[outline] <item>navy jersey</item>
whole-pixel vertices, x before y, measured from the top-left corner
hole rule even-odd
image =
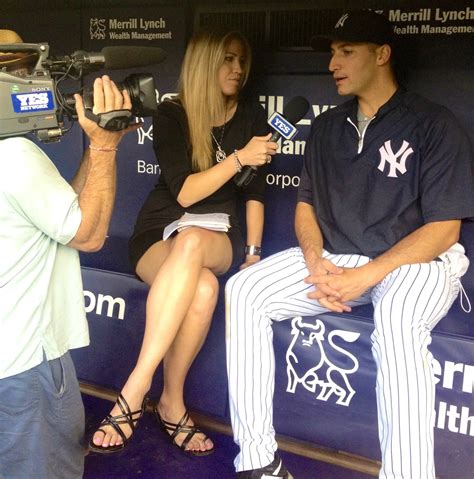
[[[317,117],[313,124],[306,150],[298,200],[313,205],[324,239],[324,248],[333,253],[352,253],[375,257],[387,250],[407,235],[428,222],[474,217],[474,174],[470,141],[450,111],[415,94],[399,89],[387,103],[382,106],[368,125],[364,135],[360,135],[357,126],[357,100],[353,99]]]

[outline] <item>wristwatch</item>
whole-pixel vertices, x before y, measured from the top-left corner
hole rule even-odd
[[[247,245],[245,248],[245,254],[250,255],[252,255],[261,256],[262,250],[260,246],[251,245]]]

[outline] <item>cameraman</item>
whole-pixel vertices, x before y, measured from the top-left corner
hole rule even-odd
[[[89,345],[89,337],[85,313],[78,250],[88,252],[99,250],[104,243],[113,207],[116,184],[116,150],[123,136],[137,126],[118,132],[107,131],[85,117],[82,97],[76,94],[75,99],[79,123],[90,142],[71,186],[64,180],[46,154],[31,141],[23,137],[0,139],[0,439],[0,478],[82,478],[84,458],[84,411],[75,371],[68,350]],[[132,108],[128,92],[121,93],[107,75],[94,82],[94,113]],[[35,59],[33,54],[0,53],[0,69],[15,75],[25,75]],[[21,43],[21,39],[15,32],[0,29],[0,44]]]

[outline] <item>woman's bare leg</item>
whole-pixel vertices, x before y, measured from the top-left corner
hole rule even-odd
[[[230,265],[232,257],[231,245],[227,235],[198,228],[190,228],[178,234],[171,243],[160,242],[150,248],[139,261],[137,272],[145,282],[151,285],[147,300],[145,333],[138,361],[122,390],[122,394],[127,401],[132,411],[140,408],[143,398],[149,390],[154,372],[174,341],[194,299],[203,268],[207,268],[215,274],[225,272]],[[123,441],[111,426],[101,427],[107,433],[97,431],[94,436],[94,444],[105,447],[119,444]],[[121,411],[116,405],[111,412],[112,416],[120,415]],[[128,437],[131,431],[126,425],[121,428]]]
[[[165,421],[177,423],[185,413],[186,409],[184,402],[183,392],[185,380],[190,367],[201,348],[207,336],[218,297],[219,285],[216,277],[210,270],[203,268],[194,299],[173,343],[164,358],[164,388],[158,406],[158,412]],[[213,442],[209,439],[205,440],[205,434],[199,433],[194,435],[186,447],[188,449],[205,451],[213,448]],[[176,436],[175,441],[180,445],[186,437],[186,433]],[[189,419],[186,425],[194,425],[193,420]]]

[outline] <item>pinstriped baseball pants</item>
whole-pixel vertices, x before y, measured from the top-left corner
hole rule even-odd
[[[444,260],[421,264],[405,265],[392,272],[380,283],[349,305],[354,306],[372,302],[374,306],[374,330],[371,336],[372,351],[377,367],[376,385],[379,435],[382,457],[382,466],[379,477],[385,479],[434,479],[433,436],[435,387],[431,353],[427,350],[431,340],[431,330],[448,311],[459,292],[460,278],[467,268],[468,261],[461,246],[457,245],[462,251],[455,254],[443,253]],[[309,299],[306,294],[315,288],[303,281],[309,274],[300,248],[292,248],[265,259],[231,277],[226,286],[226,339],[231,418],[235,440],[241,450],[234,463],[237,471],[254,469],[265,466],[272,461],[277,447],[273,425],[274,359],[272,321],[280,321],[298,316],[311,316],[327,312],[317,301]],[[356,255],[335,255],[324,252],[324,256],[340,267],[356,267],[371,261],[367,257]]]

